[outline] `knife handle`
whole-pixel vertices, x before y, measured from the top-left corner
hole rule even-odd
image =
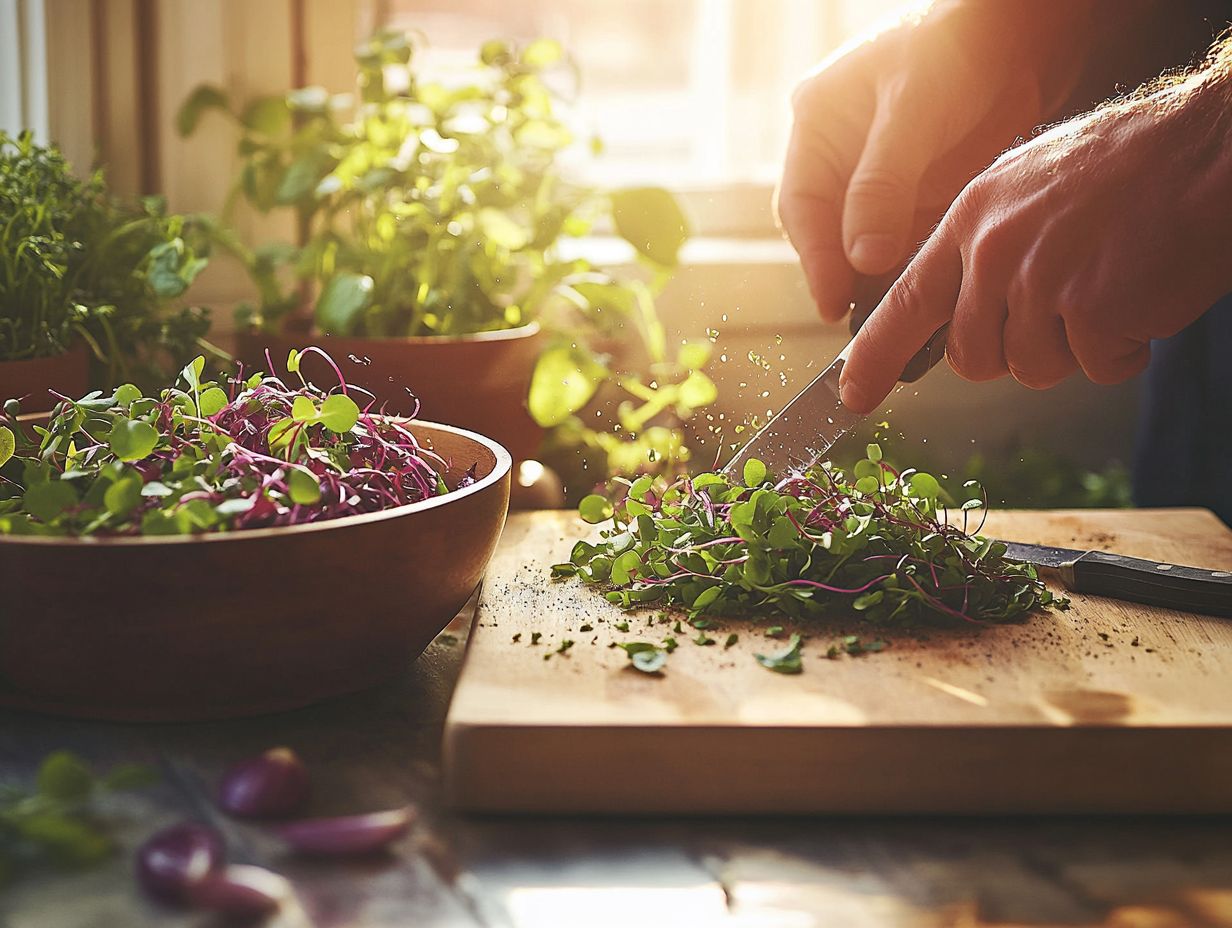
[[[1232,572],[1183,566],[1097,551],[1090,551],[1060,569],[1063,584],[1071,591],[1106,596],[1175,610],[1219,616],[1232,617]]]
[[[877,277],[861,276],[857,278],[852,309],[849,322],[850,335],[855,336],[867,320],[897,277],[896,273]],[[938,363],[944,355],[949,328],[948,322],[933,334],[928,341],[908,362],[899,378],[899,382],[912,383],[919,379]]]

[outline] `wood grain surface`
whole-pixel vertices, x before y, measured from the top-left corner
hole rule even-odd
[[[1200,812],[1232,808],[1232,622],[1094,597],[1072,596],[1072,609],[1037,613],[1020,624],[903,633],[849,622],[782,624],[807,636],[802,675],[790,676],[767,672],[753,657],[782,650],[784,643],[768,636],[768,621],[724,620],[704,632],[715,644],[697,645],[698,631],[652,610],[628,616],[576,581],[548,583],[546,570],[592,529],[564,513],[538,513],[512,518],[487,575],[478,620],[446,728],[447,787],[460,808],[492,811],[679,812]],[[1004,512],[991,514],[984,533],[1010,540],[1092,549],[1222,569],[1232,566],[1232,533],[1201,509],[1068,512]],[[614,642],[661,641],[670,634],[680,643],[661,674],[638,673]],[[889,641],[884,652],[827,660],[826,650],[846,633]]]
[[[110,801],[102,812],[118,845],[115,854],[96,869],[23,873],[0,887],[0,927],[19,928],[214,928],[226,923],[206,914],[158,906],[139,895],[132,880],[132,853],[156,829],[187,818],[212,822],[224,831],[232,861],[269,867],[291,880],[294,899],[264,928],[628,928],[897,928],[1181,928],[1232,928],[1232,817],[1160,817],[815,817],[798,814],[698,819],[664,814],[614,817],[458,815],[443,804],[440,774],[441,731],[474,613],[470,608],[397,680],[370,691],[304,709],[259,718],[181,725],[136,725],[68,720],[0,709],[0,783],[31,782],[41,758],[50,750],[70,747],[101,771],[121,762],[147,763],[163,775],[158,786]],[[234,821],[216,811],[214,793],[223,769],[277,743],[289,745],[303,756],[314,778],[313,814],[340,814],[414,802],[421,811],[416,831],[384,855],[338,864],[290,856],[257,825]]]

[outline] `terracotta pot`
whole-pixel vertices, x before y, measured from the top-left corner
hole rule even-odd
[[[492,437],[507,448],[515,460],[534,458],[544,433],[527,412],[526,403],[532,373],[542,347],[538,323],[514,329],[459,336],[391,338],[355,338],[323,335],[291,337],[241,333],[237,341],[237,357],[250,367],[266,368],[265,349],[282,375],[289,350],[315,343],[333,357],[348,381],[371,391],[390,414],[410,414],[419,398],[421,415],[430,420],[445,422]],[[323,360],[314,355],[305,359],[301,370],[309,380],[329,388],[337,377]]]
[[[48,392],[53,389],[64,395],[78,399],[87,392],[89,377],[89,356],[84,346],[78,345],[66,353],[48,357],[14,361],[0,361],[0,403],[10,398],[20,399],[23,413],[49,411],[57,402]]]
[[[471,487],[408,506],[314,524],[197,536],[71,539],[0,536],[0,587],[6,598],[0,616],[0,704],[74,716],[141,721],[190,720],[245,715],[290,708],[367,687],[401,672],[460,610],[477,585],[501,533],[508,506],[511,458],[497,442],[459,429],[425,422],[411,426],[417,437],[451,462],[451,485],[475,462],[479,479]]]

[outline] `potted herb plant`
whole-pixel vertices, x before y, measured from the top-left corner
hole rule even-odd
[[[207,262],[202,251],[207,243],[184,217],[166,215],[160,200],[152,197],[133,205],[110,196],[100,172],[79,180],[56,147],[37,145],[29,132],[15,138],[0,132],[0,260],[0,401],[25,396],[24,409],[45,410],[52,405],[51,389],[66,395],[80,395],[90,380],[102,385],[128,379],[146,383],[164,373],[168,360],[177,366],[195,352],[210,324],[204,310],[171,308],[171,301],[182,295]]]
[[[519,460],[535,456],[545,427],[555,428],[569,446],[614,459],[579,413],[607,382],[647,428],[623,432],[614,413],[601,430],[618,456],[651,467],[679,458],[679,435],[668,426],[648,427],[654,417],[688,411],[713,400],[713,386],[700,370],[710,347],[704,341],[681,356],[668,353],[653,302],[687,235],[683,213],[667,191],[645,188],[604,193],[570,182],[560,163],[578,143],[558,112],[562,97],[551,78],[567,70],[561,45],[542,39],[520,48],[495,40],[480,47],[472,78],[446,86],[418,74],[412,41],[404,34],[385,30],[357,48],[357,95],[334,95],[314,86],[236,106],[215,86],[195,90],[179,113],[179,130],[191,134],[206,110],[220,109],[239,125],[242,169],[231,201],[242,198],[262,213],[289,209],[296,216],[300,243],[244,244],[221,224],[218,239],[243,261],[258,289],[259,301],[242,309],[239,355],[252,364],[278,363],[308,329],[345,366],[349,380],[373,392],[393,412],[411,412],[419,400],[439,419],[497,437]],[[569,243],[607,224],[633,246],[649,274],[620,279],[567,249]],[[648,386],[604,350],[627,340],[631,332],[645,343],[640,354],[657,367]],[[660,393],[688,382],[685,392]]]

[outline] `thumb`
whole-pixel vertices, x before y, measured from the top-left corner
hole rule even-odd
[[[852,267],[861,274],[872,275],[886,273],[900,266],[911,250],[913,226],[919,181],[931,159],[919,134],[911,130],[914,120],[913,115],[883,103],[878,106],[859,160],[848,182],[843,212],[843,244]]]

